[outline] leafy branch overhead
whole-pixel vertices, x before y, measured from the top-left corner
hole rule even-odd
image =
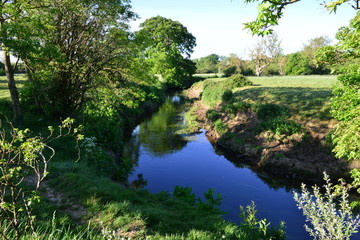
[[[273,31],[272,27],[278,25],[279,19],[283,16],[283,12],[286,6],[295,3],[302,1],[300,0],[244,0],[244,2],[248,4],[251,3],[260,2],[258,6],[258,15],[255,21],[252,21],[244,24],[246,29],[250,30],[253,35],[258,35],[263,36],[272,33]],[[336,12],[339,6],[345,3],[350,3],[352,7],[356,10],[360,10],[360,0],[341,0],[337,1],[324,1],[323,6],[330,12]]]

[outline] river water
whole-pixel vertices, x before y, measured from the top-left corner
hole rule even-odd
[[[297,208],[292,193],[295,189],[291,185],[252,170],[238,159],[227,156],[215,148],[207,138],[203,129],[199,134],[188,136],[181,136],[174,134],[181,124],[185,124],[183,113],[188,107],[183,97],[181,95],[169,97],[159,110],[134,129],[125,149],[134,164],[134,170],[128,180],[135,185],[140,185],[151,192],[156,193],[162,191],[173,192],[175,185],[192,187],[193,191],[198,197],[203,198],[203,193],[212,187],[216,194],[220,193],[223,199],[221,209],[226,212],[223,218],[237,223],[241,222],[239,206],[245,206],[255,202],[258,213],[258,219],[266,218],[274,226],[279,225],[281,221],[285,222],[287,238],[291,240],[298,240],[311,239],[303,226],[305,222],[302,211]]]

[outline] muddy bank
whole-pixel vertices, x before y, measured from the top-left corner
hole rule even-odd
[[[321,182],[323,177],[323,172],[327,172],[333,179],[337,179],[341,177],[347,177],[350,170],[359,167],[359,162],[355,162],[349,163],[344,160],[335,158],[328,143],[325,139],[327,132],[334,126],[335,122],[320,125],[311,121],[300,123],[305,129],[300,133],[289,135],[277,135],[270,131],[264,131],[260,133],[254,131],[260,122],[255,113],[251,110],[239,112],[235,114],[231,114],[221,111],[223,106],[220,104],[211,110],[217,112],[220,116],[221,121],[227,128],[226,133],[220,133],[216,129],[214,122],[209,118],[207,113],[209,109],[201,100],[201,89],[190,89],[185,93],[188,98],[193,100],[193,108],[201,127],[207,130],[207,135],[213,142],[217,146],[235,155],[238,160],[269,174],[289,179],[307,182]]]

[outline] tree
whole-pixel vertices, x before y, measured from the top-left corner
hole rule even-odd
[[[24,1],[0,0],[0,37],[1,49],[3,53],[4,67],[8,83],[8,87],[10,94],[12,105],[14,122],[22,122],[22,114],[21,107],[18,90],[16,84],[14,76],[15,69],[18,62],[18,60],[15,65],[16,66],[12,66],[10,56],[12,49],[8,41],[13,41],[16,37],[16,32],[12,31],[9,31],[9,29],[16,29],[17,24],[21,23],[21,18],[23,14],[26,10],[28,6],[28,1]]]
[[[251,22],[245,23],[245,28],[250,30],[252,34],[257,35],[263,36],[273,32],[272,26],[278,25],[279,19],[283,16],[283,12],[286,6],[292,4],[302,1],[300,0],[244,0],[245,3],[260,2],[258,6],[258,15],[256,20]],[[331,12],[336,12],[338,6],[346,2],[352,2],[351,6],[358,11],[360,8],[360,0],[348,0],[332,1],[328,1],[324,1],[323,5]]]
[[[115,0],[66,0],[62,1],[49,0],[40,2],[41,7],[33,7],[30,12],[36,21],[30,22],[28,27],[33,28],[33,38],[38,39],[33,51],[27,54],[21,51],[18,52],[26,64],[31,81],[27,87],[27,98],[36,98],[39,106],[48,115],[67,116],[80,109],[87,98],[90,90],[107,81],[119,81],[124,80],[125,76],[124,66],[127,64],[126,57],[131,56],[129,46],[129,35],[126,22],[136,16],[130,10],[129,1]]]
[[[136,33],[137,39],[142,45],[143,54],[153,74],[160,74],[161,76],[169,87],[184,87],[189,79],[195,72],[196,67],[194,62],[190,60],[190,56],[196,44],[196,39],[192,34],[188,32],[187,28],[179,22],[159,16],[145,20],[140,26],[142,28]]]
[[[217,73],[218,71],[218,64],[220,61],[220,57],[216,54],[211,54],[207,56],[199,59],[195,59],[194,61],[196,64],[197,69],[196,72],[199,73]]]
[[[277,57],[281,55],[282,51],[282,49],[280,45],[281,43],[278,39],[278,37],[275,33],[264,37],[258,41],[255,47],[251,52],[250,57],[255,61],[256,65],[256,76],[261,76],[265,68],[269,66],[271,63],[275,61]]]
[[[307,75],[312,73],[312,70],[310,66],[310,58],[304,55],[300,52],[299,52],[288,55],[288,59],[286,65],[284,69],[284,73],[287,75]]]
[[[309,67],[311,68],[312,74],[320,74],[329,73],[329,68],[324,65],[321,65],[317,64],[315,59],[316,53],[319,49],[326,46],[330,46],[331,42],[331,38],[330,40],[327,36],[319,36],[321,37],[314,38],[309,40],[307,44],[303,46],[302,55],[310,60],[310,65]]]

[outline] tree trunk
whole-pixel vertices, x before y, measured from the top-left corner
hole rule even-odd
[[[11,98],[13,110],[14,117],[13,121],[17,123],[21,123],[23,119],[22,116],[21,108],[18,91],[15,83],[14,74],[14,70],[11,64],[10,57],[9,53],[8,52],[3,44],[2,48],[3,50],[3,55],[5,71],[8,83],[8,86]]]

